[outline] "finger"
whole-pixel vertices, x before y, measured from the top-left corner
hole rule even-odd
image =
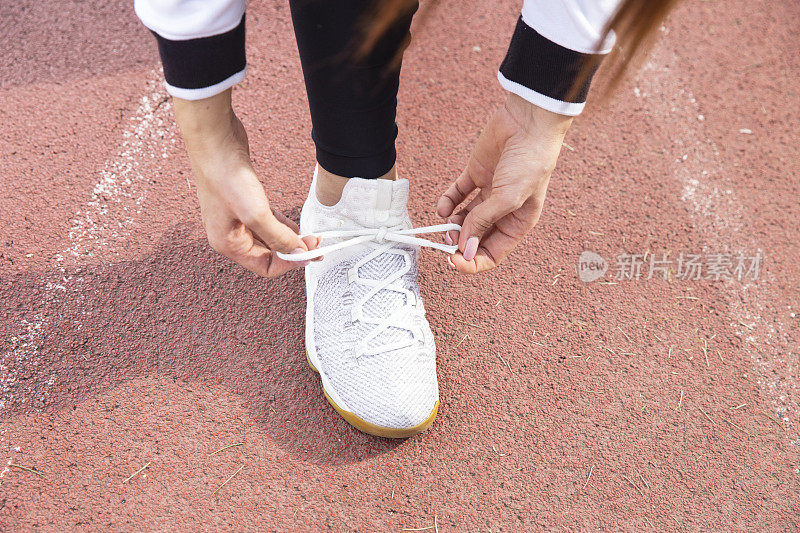
[[[307,245],[293,229],[279,221],[270,210],[260,215],[241,221],[268,246],[271,250],[289,253],[298,248],[303,250],[307,250]]]
[[[278,211],[273,209],[273,213],[278,221],[290,227],[295,233],[299,233],[299,226],[294,221]],[[303,236],[302,239],[306,245],[308,250],[312,250],[316,248],[321,244],[322,239],[323,238],[311,235]],[[313,261],[321,261],[324,257],[322,256],[310,260]],[[260,240],[255,233],[253,237],[260,241]],[[298,265],[301,262],[294,262],[294,265]],[[299,265],[303,267],[305,263]]]
[[[467,215],[476,205],[480,204],[483,200],[482,196],[479,194],[465,207],[461,209],[456,213],[452,215],[447,219],[449,223],[452,223],[462,225]],[[445,235],[445,240],[448,245],[459,242],[460,231],[456,230],[450,230]]]
[[[311,235],[306,235],[308,236],[302,237],[302,239],[308,247],[308,250],[312,250],[318,248],[322,241],[322,238],[317,236]],[[321,256],[310,260],[313,261],[321,261],[325,256]]]
[[[484,249],[481,246],[472,260],[467,261],[461,253],[454,254],[450,257],[450,261],[453,266],[458,272],[466,274],[475,274],[496,268],[497,263],[491,255]]]
[[[478,205],[484,201],[484,197],[480,194],[479,194],[474,198],[464,207],[458,211],[458,214],[465,216],[470,212]]]
[[[446,218],[451,215],[456,207],[463,202],[476,187],[476,185],[468,171],[466,169],[451,185],[440,198],[437,204],[437,215],[443,218]]]
[[[269,249],[254,241],[253,245],[250,249],[243,253],[222,253],[242,266],[260,276],[272,278],[304,265],[302,263],[285,261],[281,259]]]
[[[511,234],[505,231],[505,224],[501,223],[506,219],[502,219],[488,232],[486,232],[481,240],[479,249],[475,259],[480,263],[478,256],[482,253],[490,257],[493,264],[492,268],[499,266],[521,241],[524,237],[524,233],[520,235]]]
[[[278,221],[292,229],[295,233],[299,233],[299,228],[298,224],[288,217],[279,211],[272,209],[272,213]]]
[[[517,207],[498,195],[490,195],[487,199],[474,207],[465,217],[459,237],[459,248],[463,254],[465,260],[470,261],[475,258],[481,237],[494,226],[497,221]]]
[[[254,245],[248,253],[242,256],[236,257],[232,257],[232,259],[258,274],[268,277],[273,277],[281,275],[293,269],[301,268],[307,265],[309,261],[287,261],[279,257],[273,252],[265,247],[258,245]],[[320,237],[312,236],[307,236],[301,239],[308,250],[313,249],[317,247],[321,241]],[[299,251],[302,249],[298,248],[293,251]]]
[[[466,210],[462,210],[457,213],[452,215],[447,219],[448,223],[452,223],[462,225],[467,213]],[[451,245],[458,242],[460,233],[458,230],[449,230],[445,235],[445,240],[448,245]]]
[[[451,215],[456,207],[463,202],[476,187],[486,186],[490,187],[493,175],[508,136],[499,135],[496,120],[490,119],[474,146],[464,171],[461,174],[442,196],[437,204],[437,214],[444,219]]]
[[[261,238],[256,234],[251,232],[251,233],[253,240],[262,245],[266,248],[268,248],[267,244],[261,240]]]
[[[523,204],[522,208],[515,210],[498,220],[482,237],[475,259],[478,272],[499,266],[506,258],[520,243],[535,225],[541,212],[541,203],[532,197]],[[480,258],[481,255],[486,255],[489,261]]]

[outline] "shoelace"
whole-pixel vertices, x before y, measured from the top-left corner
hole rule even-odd
[[[459,231],[462,226],[452,223],[448,223],[416,228],[404,229],[398,226],[394,227],[365,228],[353,230],[334,230],[321,232],[313,234],[324,239],[329,238],[348,238],[345,240],[309,251],[294,253],[288,253],[276,252],[279,258],[289,261],[308,261],[324,255],[324,254],[371,241],[382,245],[387,241],[411,245],[428,247],[436,249],[452,254],[458,249],[458,245],[448,245],[413,236],[415,235],[455,230]]]
[[[363,257],[347,270],[348,283],[357,283],[371,288],[363,296],[355,301],[351,313],[351,319],[376,325],[361,341],[355,349],[356,360],[363,355],[383,353],[412,346],[418,342],[423,342],[415,329],[406,328],[400,325],[410,322],[414,323],[415,315],[424,315],[424,309],[417,302],[416,293],[394,284],[412,269],[411,255],[405,250],[397,248],[396,244],[403,244],[437,249],[453,255],[458,249],[458,245],[448,245],[417,237],[414,235],[429,233],[460,230],[461,225],[449,223],[416,228],[404,229],[397,227],[366,228],[354,230],[336,230],[321,232],[314,235],[324,238],[343,238],[344,240],[306,252],[287,254],[277,252],[278,257],[290,261],[308,261],[334,251],[361,244],[365,244],[375,247],[373,251]],[[384,253],[391,253],[403,257],[405,266],[379,280],[358,277],[358,272],[360,267]],[[383,318],[364,315],[363,306],[381,290],[390,290],[404,295],[407,303]],[[369,348],[369,343],[389,327],[405,329],[412,334],[412,339],[402,342]]]

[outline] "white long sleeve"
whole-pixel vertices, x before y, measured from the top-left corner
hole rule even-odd
[[[578,115],[584,108],[591,76],[574,92],[573,87],[587,60],[600,64],[594,56],[609,53],[615,37],[611,33],[604,43],[599,43],[607,23],[618,7],[619,0],[525,0],[506,56],[498,72],[498,79],[504,88],[545,109],[567,115]],[[156,36],[165,74],[167,89],[174,96],[194,100],[213,96],[244,79],[246,67],[245,46],[245,0],[134,0],[136,14]]]

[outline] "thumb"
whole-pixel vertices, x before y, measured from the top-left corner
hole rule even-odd
[[[246,221],[246,226],[258,236],[271,250],[289,253],[299,248],[303,250],[308,250],[307,245],[293,229],[282,223],[275,217],[271,211],[268,211],[257,218]]]
[[[495,224],[498,220],[512,211],[514,206],[503,201],[496,195],[490,195],[487,199],[474,207],[466,216],[463,223],[459,238],[459,248],[462,252],[463,256],[466,261],[470,261],[474,259],[481,239]]]

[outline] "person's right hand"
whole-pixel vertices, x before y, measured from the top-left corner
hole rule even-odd
[[[309,250],[318,247],[319,239],[313,236],[299,237],[297,225],[282,214],[273,210],[251,164],[247,136],[244,127],[232,111],[230,90],[203,100],[191,101],[174,98],[176,118],[183,134],[193,169],[203,221],[209,242],[213,249],[259,275],[271,278],[308,263],[284,261],[272,252],[278,251],[286,253]]]

